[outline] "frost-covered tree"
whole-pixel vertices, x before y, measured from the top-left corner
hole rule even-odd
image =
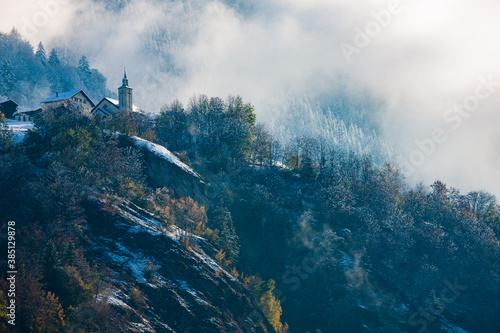
[[[14,72],[14,68],[10,60],[5,60],[7,61],[4,61],[0,68],[0,74],[1,82],[0,87],[6,93],[7,93],[11,92],[14,88],[16,81],[16,77]]]
[[[214,212],[213,224],[215,228],[219,230],[219,238],[218,240],[219,244],[225,252],[228,259],[233,262],[237,260],[240,250],[239,239],[237,235],[234,227],[232,218],[231,214],[227,208],[223,206],[223,202],[220,202],[218,206]]]
[[[91,72],[89,63],[86,57],[87,56],[82,56],[78,63],[78,68],[79,72],[85,75],[91,75]]]
[[[465,199],[469,206],[471,211],[477,216],[480,216],[485,214],[491,206],[496,204],[496,200],[495,196],[489,193],[482,191],[473,191],[468,193],[465,197]]]
[[[225,143],[227,144],[233,158],[237,159],[241,159],[249,156],[251,152],[251,148],[253,139],[253,134],[252,132],[256,117],[254,111],[254,107],[249,103],[244,104],[242,97],[238,96],[236,97],[230,96],[226,104],[226,120],[227,128],[224,139]]]
[[[90,68],[90,65],[86,57],[87,56],[82,56],[78,63],[78,73],[82,81],[86,86],[90,86],[92,82],[93,78],[92,77],[92,72]]]
[[[46,51],[42,43],[43,42],[39,42],[37,50],[35,54],[35,58],[38,59],[44,66],[47,62],[47,56]]]
[[[252,147],[252,160],[254,164],[272,165],[273,157],[273,145],[275,142],[272,136],[265,128],[262,124],[258,124],[253,128],[254,136],[254,141]]]
[[[187,150],[191,141],[188,129],[189,126],[188,121],[188,116],[182,105],[179,101],[174,101],[171,105],[163,107],[160,116],[156,122],[156,128],[157,136],[168,149],[175,151],[180,151]]]
[[[58,66],[60,65],[60,61],[56,51],[55,49],[52,49],[49,56],[48,64],[53,67]]]

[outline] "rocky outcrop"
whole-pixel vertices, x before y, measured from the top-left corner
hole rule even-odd
[[[201,176],[183,162],[166,148],[162,146],[137,137],[133,137],[134,145],[142,149],[144,156],[144,160],[146,167],[146,174],[148,178],[155,186],[171,188],[179,197],[191,197],[196,201],[202,204],[206,204],[208,187],[204,182]]]
[[[126,201],[112,206],[114,213],[103,213],[99,216],[93,216],[86,232],[93,243],[88,254],[93,260],[107,266],[111,272],[106,289],[101,296],[111,305],[123,314],[116,324],[120,332],[218,332],[275,332],[255,305],[253,297],[240,281],[230,274],[211,258],[215,253],[215,249],[204,239],[193,235],[188,235],[176,226],[164,226],[149,213]],[[190,240],[186,246],[186,237]]]

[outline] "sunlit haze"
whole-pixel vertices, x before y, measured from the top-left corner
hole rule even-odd
[[[500,3],[496,1],[431,0],[407,1],[288,0],[216,1],[203,0],[195,1],[124,0],[119,1],[27,0],[15,1],[0,0],[0,31],[9,32],[14,26],[35,47],[41,40],[47,48],[67,49],[76,54],[85,54],[92,65],[108,77],[108,89],[116,91],[126,65],[130,84],[134,89],[134,103],[153,113],[158,113],[163,105],[178,99],[185,104],[194,93],[216,96],[240,95],[255,106],[258,120],[272,127],[287,115],[291,95],[312,105],[325,104],[315,100],[330,95],[347,94],[355,107],[366,104],[373,131],[400,152],[411,180],[428,184],[438,179],[463,190],[484,189],[500,196],[500,107],[500,46],[497,35],[500,30]],[[457,112],[453,106],[469,102],[471,111]],[[483,97],[474,100],[478,90]],[[328,102],[334,110],[335,100]]]

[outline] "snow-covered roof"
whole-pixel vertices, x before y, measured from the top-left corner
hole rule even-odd
[[[106,97],[103,98],[107,100],[116,106],[118,107],[119,105],[119,101],[117,100]]]
[[[48,98],[42,101],[41,103],[49,103],[59,101],[63,101],[69,99],[79,93],[80,93],[88,100],[91,107],[94,107],[95,105],[93,102],[87,95],[83,90],[74,90],[74,91],[58,93],[57,92],[53,94]]]
[[[119,108],[119,101],[117,100],[106,97],[104,99],[108,100],[109,102],[113,104],[118,108]],[[135,105],[133,105],[133,111],[136,112],[140,112],[140,109]]]
[[[11,102],[17,105],[19,105],[17,103],[10,99],[6,100],[0,100],[0,104],[6,103],[7,102]]]
[[[14,112],[14,116],[18,114],[25,113],[27,113],[39,111],[43,110],[40,108],[33,108],[31,109],[21,110]]]
[[[52,94],[51,96],[41,102],[42,103],[46,103],[64,100],[68,99],[72,97],[81,91],[82,90],[75,90],[73,91],[57,93]]]

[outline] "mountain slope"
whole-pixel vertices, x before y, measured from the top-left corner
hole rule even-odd
[[[217,264],[210,256],[217,252],[205,239],[187,233],[176,227],[166,227],[153,218],[151,214],[129,202],[124,200],[119,204],[111,206],[114,213],[99,213],[89,219],[87,235],[91,243],[88,258],[110,269],[109,285],[102,293],[109,303],[126,314],[118,325],[122,332],[273,332],[272,328],[253,304],[251,296],[239,281]],[[137,289],[143,297],[137,296]]]

